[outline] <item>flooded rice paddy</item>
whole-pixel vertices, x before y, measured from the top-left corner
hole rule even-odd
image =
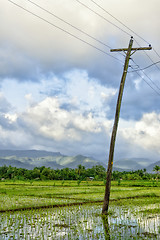
[[[160,217],[159,206],[158,204],[154,204],[147,206],[136,207],[120,206],[111,204],[109,214],[104,220],[101,215],[102,206],[94,204],[95,205],[87,204],[87,205],[56,208],[41,209],[37,210],[22,211],[3,213],[0,214],[0,240],[25,239],[26,240],[35,239],[54,240],[62,239],[69,240],[104,239],[160,239]]]

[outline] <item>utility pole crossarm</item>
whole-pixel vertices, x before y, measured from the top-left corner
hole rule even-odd
[[[142,47],[136,48],[132,48],[131,51],[144,50],[150,50],[153,48],[150,46],[148,47]],[[120,49],[111,49],[110,52],[119,52],[124,51],[122,52],[127,51],[128,51],[128,48],[122,48]]]

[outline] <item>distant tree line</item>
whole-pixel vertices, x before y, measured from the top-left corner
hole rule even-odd
[[[73,169],[69,168],[57,169],[46,168],[45,166],[40,167],[36,167],[32,170],[30,170],[22,168],[18,168],[4,165],[4,166],[0,167],[0,180],[6,179],[19,180],[78,180],[82,181],[83,180],[105,180],[106,176],[106,170],[103,166],[99,165],[94,166],[91,168],[86,168],[80,164],[77,168]],[[112,180],[146,180],[157,179],[160,177],[158,173],[159,173],[160,168],[154,168],[153,170],[157,173],[155,174],[148,173],[147,174],[146,169],[134,171],[128,171],[130,172],[125,171],[121,172],[117,171],[113,171],[112,176]]]
[[[90,178],[98,180],[103,180],[105,177],[105,172],[106,172],[104,167],[100,165],[94,166],[91,168],[86,169],[84,166],[80,165],[77,168],[73,169],[69,168],[57,169],[46,168],[45,166],[40,167],[36,167],[32,170],[30,170],[22,168],[18,168],[10,166],[8,167],[4,165],[3,167],[0,167],[0,179],[7,179],[28,180],[77,180],[85,180],[88,178]]]

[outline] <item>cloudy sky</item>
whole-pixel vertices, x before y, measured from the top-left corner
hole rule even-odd
[[[131,35],[134,37],[134,47],[144,46],[148,47],[149,42],[154,49],[150,51],[138,51],[132,57],[128,71],[125,87],[116,144],[115,155],[116,159],[132,157],[148,157],[154,161],[159,160],[160,148],[160,112],[159,108],[160,94],[160,64],[149,66],[154,63],[160,61],[160,34],[159,27],[160,21],[159,17],[160,1],[156,0],[151,1],[147,0],[97,0],[99,7],[91,0],[36,0],[32,2],[27,0],[0,0],[0,7],[0,94],[0,149],[31,149],[57,151],[67,155],[74,155],[81,154],[105,161],[108,157],[110,138],[114,119],[115,109],[120,81],[123,70],[123,65],[125,58],[124,53],[110,53],[110,48],[127,48]],[[148,66],[150,67],[137,73],[134,71]],[[124,23],[128,28],[121,24],[115,18]]]

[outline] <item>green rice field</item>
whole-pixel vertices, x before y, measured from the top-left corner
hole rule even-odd
[[[0,239],[4,240],[17,239],[47,239],[79,239],[83,240],[88,239],[160,239],[160,184],[153,185],[152,182],[142,181],[122,181],[120,185],[116,182],[112,181],[109,212],[108,216],[103,217],[101,214],[104,195],[104,182],[100,181],[86,181],[79,183],[76,181],[35,181],[31,182],[23,181],[0,181]]]

